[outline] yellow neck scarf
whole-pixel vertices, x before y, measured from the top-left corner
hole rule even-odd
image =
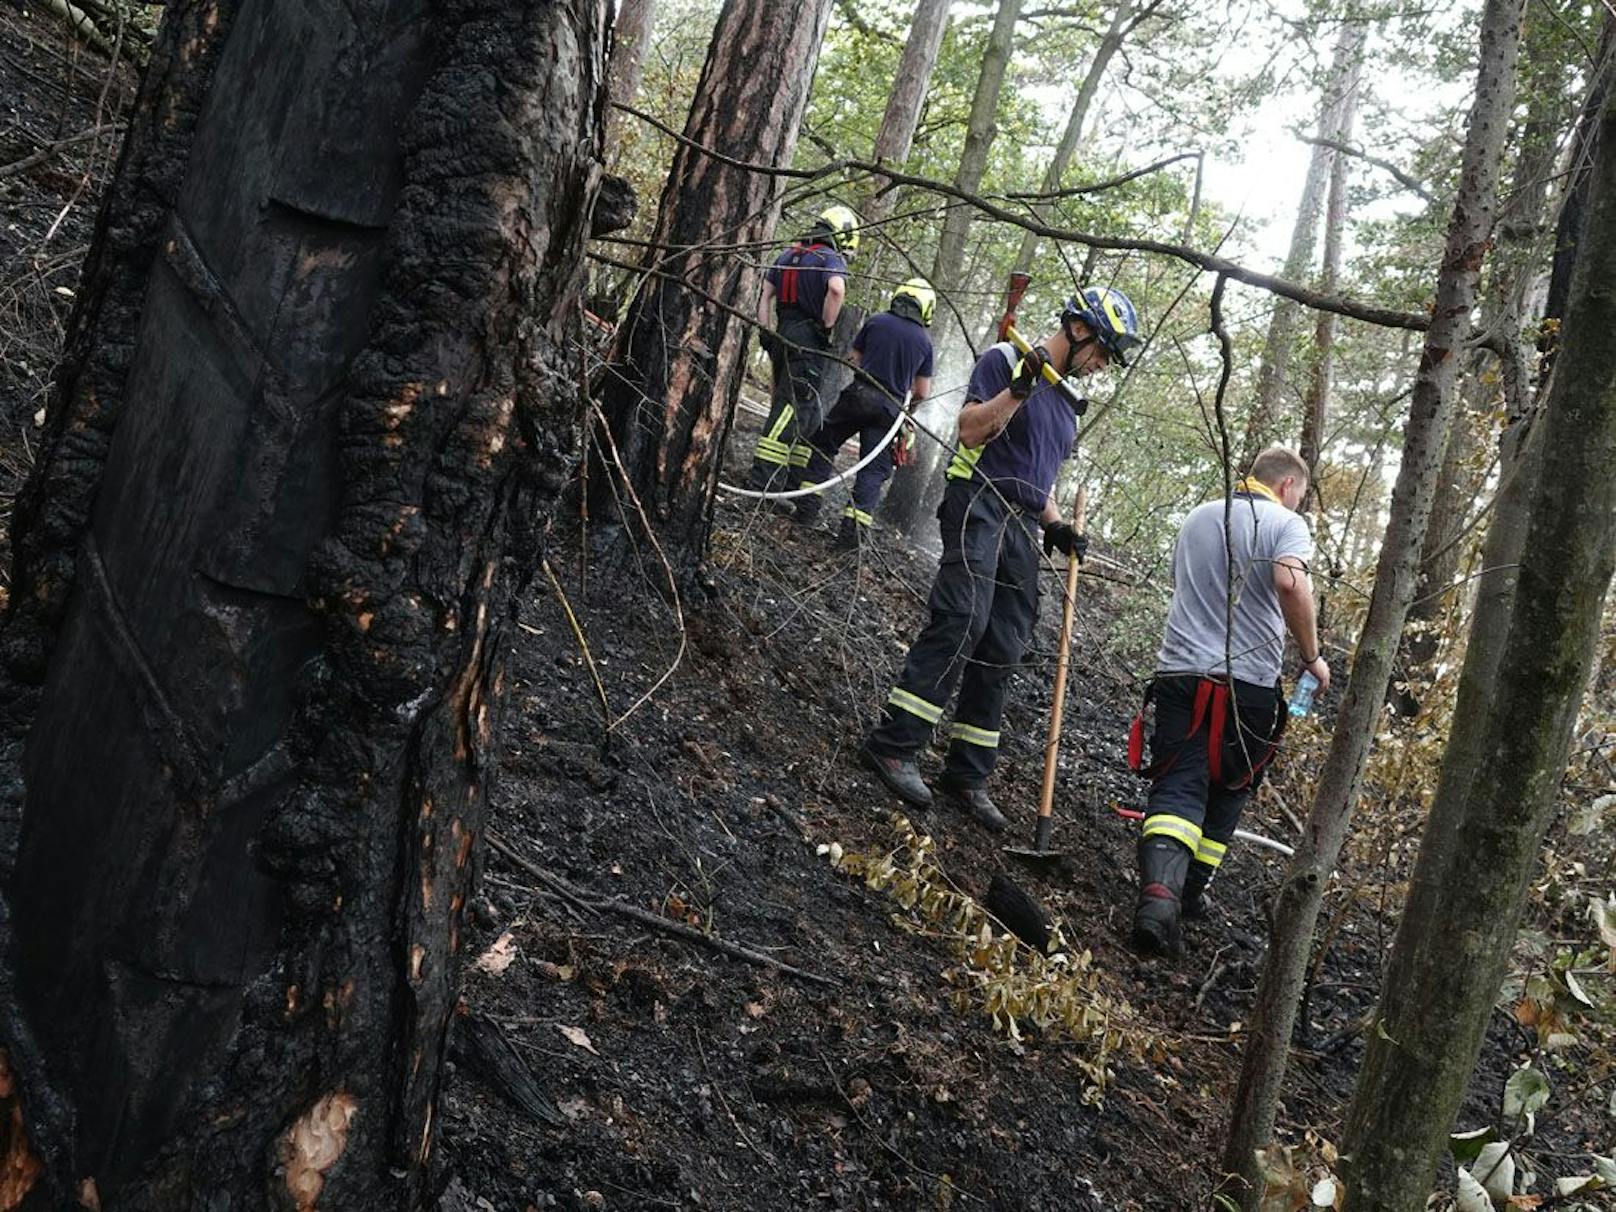
[[[1248,476],[1240,480],[1234,487],[1234,493],[1245,493],[1263,497],[1277,504],[1284,504],[1272,488],[1257,479]]]

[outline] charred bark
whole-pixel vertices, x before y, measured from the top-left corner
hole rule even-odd
[[[539,545],[537,525],[574,457],[576,410],[566,347],[600,157],[606,6],[598,0],[511,7],[480,0],[306,6],[258,0],[190,0],[170,5],[89,263],[48,422],[49,440],[18,510],[14,602],[4,628],[4,694],[14,704],[7,775],[21,809],[20,857],[7,893],[4,1045],[23,1112],[11,1142],[41,1164],[8,1207],[408,1208],[427,1188],[439,1068],[458,964],[459,927],[497,750],[508,624]]]
[[[829,0],[726,0],[717,23],[686,126],[663,193],[642,283],[629,308],[601,391],[610,434],[591,444],[598,453],[614,444],[636,496],[650,515],[672,560],[689,568],[699,560],[707,545],[709,504],[714,494],[723,442],[739,390],[741,368],[761,279],[754,263],[708,248],[712,244],[763,248],[771,238],[779,211],[779,179],[721,162],[698,149],[711,147],[738,161],[783,166],[791,161],[830,9]],[[589,475],[592,515],[609,518],[619,506],[615,459],[603,457]]]

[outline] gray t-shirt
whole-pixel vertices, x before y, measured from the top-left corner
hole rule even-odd
[[[1157,663],[1158,672],[1223,676],[1226,668],[1238,680],[1271,687],[1279,679],[1286,628],[1273,580],[1274,564],[1285,555],[1307,562],[1314,552],[1312,537],[1302,517],[1270,499],[1239,494],[1230,503],[1232,563],[1224,539],[1224,501],[1220,499],[1200,505],[1190,513],[1179,533],[1173,559],[1174,594]],[[1230,629],[1227,608],[1229,572],[1232,565],[1235,582],[1235,601]]]

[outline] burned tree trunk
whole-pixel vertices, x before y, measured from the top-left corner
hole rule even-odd
[[[790,164],[830,10],[830,0],[725,0],[664,192],[638,292],[631,305],[601,392],[608,426],[592,445],[601,465],[590,473],[593,515],[615,511],[623,493],[613,482],[620,459],[632,490],[656,524],[671,558],[688,567],[704,552],[724,433],[740,387],[740,373],[761,278],[752,256],[738,257],[726,249],[765,247],[779,215],[780,180],[716,158],[710,148],[733,160],[775,167]]]
[[[20,848],[1,917],[0,1031],[21,1112],[2,1148],[36,1163],[4,1207],[393,1209],[418,1206],[426,1187],[442,1047],[456,983],[459,925],[498,746],[508,622],[537,550],[537,521],[565,478],[576,430],[566,345],[598,167],[606,4],[580,0],[512,7],[483,0],[313,6],[254,0],[189,0],[170,4],[85,276],[41,458],[18,509],[14,604],[3,632],[11,812],[21,808]]]
[[[1482,19],[1476,96],[1470,112],[1459,185],[1436,284],[1433,314],[1414,388],[1388,524],[1376,568],[1373,591],[1327,757],[1319,774],[1306,830],[1278,893],[1267,960],[1253,1005],[1249,1039],[1231,1112],[1223,1165],[1250,1210],[1262,1194],[1256,1150],[1272,1141],[1278,1099],[1323,892],[1343,845],[1387,689],[1400,633],[1413,595],[1419,556],[1452,407],[1458,355],[1469,329],[1480,270],[1491,235],[1503,138],[1514,96],[1520,10],[1519,0],[1487,0]]]
[[[1514,945],[1527,890],[1556,806],[1575,719],[1593,665],[1602,609],[1616,563],[1616,367],[1609,355],[1609,334],[1616,323],[1616,297],[1608,287],[1616,268],[1616,104],[1607,103],[1602,119],[1603,135],[1589,191],[1586,238],[1580,242],[1560,362],[1538,440],[1540,462],[1507,630],[1472,640],[1455,708],[1454,730],[1381,994],[1378,1031],[1371,1033],[1347,1123],[1348,1205],[1361,1211],[1415,1207],[1425,1199],[1467,1085]]]

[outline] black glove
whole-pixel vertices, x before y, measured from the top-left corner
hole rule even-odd
[[[772,329],[765,327],[759,327],[757,331],[760,350],[769,358],[771,362],[777,363],[785,356],[785,346],[781,337]]]
[[[1041,346],[1035,346],[1022,358],[1020,371],[1016,374],[1009,388],[1011,396],[1018,400],[1025,400],[1040,385],[1044,382],[1043,367],[1053,364],[1047,350]]]
[[[1063,521],[1042,524],[1044,553],[1047,557],[1056,549],[1082,563],[1088,548],[1088,539],[1086,534],[1077,533],[1070,523]]]

